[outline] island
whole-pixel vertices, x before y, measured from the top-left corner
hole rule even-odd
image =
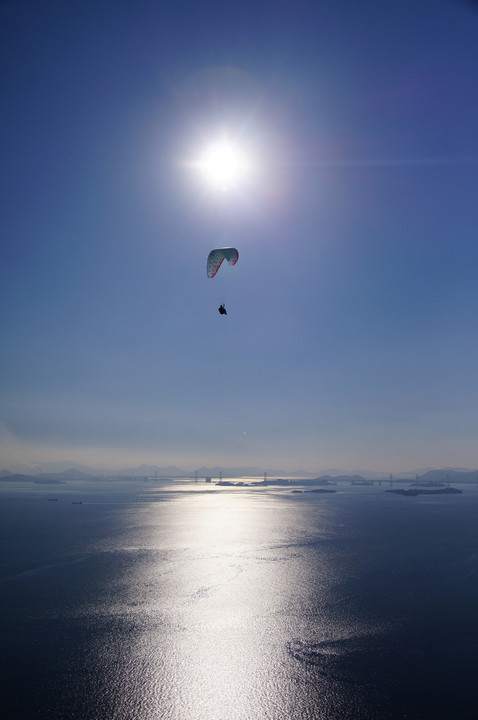
[[[450,487],[430,489],[428,488],[419,488],[415,487],[413,488],[409,488],[389,489],[384,492],[386,492],[406,496],[429,495],[440,495],[461,494],[462,490],[456,488]]]

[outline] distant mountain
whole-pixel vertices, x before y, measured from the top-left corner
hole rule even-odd
[[[41,474],[36,476],[36,480],[39,482],[44,478],[48,479],[61,481],[62,480],[92,480],[95,476],[93,471],[87,473],[74,468],[69,469],[62,472],[45,472]]]
[[[14,474],[19,474],[30,475],[34,476],[40,472],[39,466],[31,464],[25,463],[11,463],[8,469],[1,470],[1,472],[4,476],[7,473],[11,475]]]
[[[186,471],[176,466],[168,466],[164,467],[144,464],[137,467],[119,469],[112,472],[112,475],[128,477],[153,477],[156,475],[159,477],[191,477],[191,472]]]
[[[223,477],[235,478],[236,477],[262,477],[266,472],[269,477],[314,477],[313,473],[304,470],[286,471],[282,469],[272,468],[263,468],[255,466],[243,466],[231,467],[216,466],[212,467],[202,467],[193,472],[192,475],[197,472],[199,477],[218,477],[222,473]]]
[[[400,479],[407,480],[405,479],[415,480],[416,476],[420,476],[435,469],[427,466],[426,468],[421,468],[411,471],[405,471],[397,473],[392,473],[394,479]]]
[[[25,479],[46,478],[61,480],[85,480],[104,476],[123,477],[194,478],[196,471],[199,478],[211,477],[236,478],[251,477],[262,478],[266,473],[268,478],[315,479],[325,482],[329,480],[372,480],[387,479],[391,473],[365,470],[346,470],[334,468],[313,473],[302,469],[291,471],[275,468],[266,468],[255,466],[204,466],[194,470],[185,470],[175,465],[163,466],[143,464],[136,467],[104,470],[92,468],[72,461],[58,461],[25,466],[15,466],[10,470],[6,469],[0,470],[0,480],[7,478]],[[478,482],[478,470],[445,467],[441,469],[428,468],[391,474],[394,480],[414,480],[418,476],[419,480],[425,482]]]
[[[300,469],[298,470],[293,471],[288,475],[291,477],[302,478],[313,477],[314,477],[318,474],[312,472]],[[277,472],[279,471],[275,470],[270,472],[271,475],[279,473]]]
[[[336,476],[328,475],[322,475],[316,478],[317,481],[321,483],[333,482],[342,481],[348,481],[358,483],[363,483],[367,482],[366,478],[362,475],[356,474],[344,474],[342,475],[334,475]]]
[[[34,474],[38,474],[38,472],[48,474],[59,474],[75,470],[86,475],[91,475],[96,476],[101,473],[97,470],[72,461],[55,461],[53,462],[42,462],[35,465]]]
[[[35,478],[32,476],[16,473],[5,476],[3,474],[0,478],[0,482],[34,482]]]
[[[372,480],[377,479],[381,479],[388,477],[389,473],[383,472],[360,469],[355,469],[347,470],[335,468],[331,468],[329,469],[323,469],[314,474],[318,477],[327,476],[334,478],[343,477],[359,476],[365,479]]]
[[[420,483],[425,482],[471,482],[475,483],[478,482],[478,471],[476,470],[471,471],[467,470],[447,468],[445,468],[438,470],[430,470],[419,476],[418,479]]]
[[[196,471],[199,477],[217,477],[221,474],[225,477],[233,478],[236,477],[255,477],[264,475],[264,471],[257,467],[246,466],[240,467],[227,467],[217,466],[209,467],[203,466]]]

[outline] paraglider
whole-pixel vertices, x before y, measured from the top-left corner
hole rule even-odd
[[[223,261],[226,260],[232,266],[237,263],[239,254],[236,248],[218,248],[211,251],[208,256],[207,263],[207,277],[212,278],[216,275]],[[218,310],[221,315],[227,315],[227,312],[224,303],[221,303]]]
[[[207,261],[207,274],[208,278],[213,278],[218,271],[225,258],[231,266],[235,265],[237,263],[239,255],[237,249],[233,248],[218,248],[210,251]]]

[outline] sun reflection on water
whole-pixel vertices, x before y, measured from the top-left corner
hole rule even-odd
[[[318,605],[331,577],[327,559],[311,568],[307,555],[312,528],[291,523],[286,500],[259,493],[213,492],[185,496],[171,503],[150,504],[150,520],[137,525],[136,545],[148,547],[130,579],[130,612],[133,601],[132,619],[139,629],[130,666],[134,676],[141,667],[140,719],[144,720],[155,717],[177,720],[229,720],[265,717],[277,719],[292,715],[297,687],[290,665],[292,657],[288,651],[287,641],[302,634],[308,622],[306,608]],[[309,597],[312,585],[315,589],[314,598]]]

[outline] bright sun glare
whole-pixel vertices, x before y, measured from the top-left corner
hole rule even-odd
[[[223,140],[211,145],[205,152],[197,164],[197,166],[207,183],[214,188],[223,191],[234,189],[247,177],[249,170],[249,165],[246,157],[240,148],[228,141]]]

